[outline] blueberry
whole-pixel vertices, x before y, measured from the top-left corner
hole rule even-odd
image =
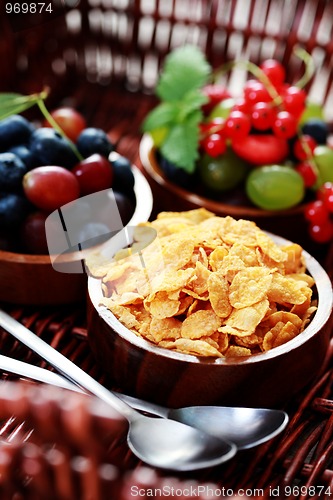
[[[32,134],[29,146],[31,152],[37,159],[39,166],[51,165],[60,166],[67,168],[72,168],[79,161],[70,144],[60,133],[53,129],[47,127],[38,129]]]
[[[77,142],[77,147],[79,151],[85,158],[95,153],[99,153],[103,156],[108,157],[113,150],[114,146],[109,139],[106,133],[101,129],[91,127],[83,130],[79,136]]]
[[[18,191],[22,186],[22,179],[27,171],[27,169],[23,162],[15,154],[11,153],[0,153],[0,188],[2,191],[9,192]]]
[[[0,229],[12,229],[18,226],[22,223],[26,216],[27,212],[30,208],[30,205],[26,198],[20,195],[13,193],[6,193],[0,192]]]
[[[0,122],[0,151],[6,151],[11,147],[15,145],[24,143],[28,142],[31,135],[34,129],[33,125],[27,120],[23,117],[19,115],[13,115],[1,121]]]
[[[28,171],[29,170],[38,166],[38,162],[37,159],[30,149],[25,145],[21,144],[13,147],[8,150],[10,152],[14,154],[22,160],[26,167]]]
[[[308,120],[302,127],[303,134],[308,135],[315,139],[318,144],[326,144],[329,133],[329,127],[324,121],[319,119],[314,118]]]
[[[114,178],[113,176],[112,188],[116,191],[127,194],[133,194],[134,182],[134,175],[131,166],[131,162],[126,158],[122,156],[115,152],[114,152],[109,156],[109,160],[112,166]]]
[[[183,169],[178,167],[164,157],[159,153],[158,158],[159,166],[167,178],[172,182],[184,188],[189,188],[193,183],[194,178],[193,174],[190,174]]]

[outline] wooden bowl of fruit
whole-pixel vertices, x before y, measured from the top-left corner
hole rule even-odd
[[[157,204],[156,210],[190,209],[202,206],[222,216],[226,215],[253,220],[265,229],[297,241],[313,253],[314,243],[330,241],[333,234],[327,210],[319,225],[316,217],[304,213],[311,202],[316,199],[316,192],[324,183],[333,182],[333,172],[330,166],[333,159],[333,151],[328,145],[329,129],[320,110],[307,101],[307,94],[301,86],[305,81],[292,85],[286,84],[284,67],[277,60],[266,60],[258,67],[251,63],[243,63],[246,69],[256,75],[253,79],[245,80],[242,95],[238,97],[232,96],[226,87],[218,83],[208,83],[214,78],[218,78],[218,73],[214,73],[199,50],[191,46],[185,46],[172,52],[167,58],[156,89],[160,102],[146,118],[143,124],[144,135],[140,147],[140,157]]]
[[[108,231],[109,221],[118,216],[118,230],[128,224],[148,220],[152,206],[152,195],[148,184],[142,173],[125,158],[116,153],[108,137],[101,129],[87,128],[83,117],[70,109],[59,109],[53,114],[66,136],[62,135],[49,125],[36,128],[27,120],[19,115],[12,115],[0,121],[0,300],[9,303],[36,305],[67,304],[85,299],[87,278],[82,265],[83,254],[80,241],[76,240],[75,245],[71,240],[71,231],[78,220],[86,233],[82,237],[93,245],[98,242],[96,228],[102,226],[103,242],[114,232]],[[64,225],[65,206],[72,209],[66,213],[82,212],[82,205],[85,211],[84,226],[78,216],[70,222],[71,227]],[[101,211],[92,215],[90,208],[92,196],[104,196]],[[61,214],[61,224],[54,225],[53,214]],[[106,201],[112,192],[112,204]]]

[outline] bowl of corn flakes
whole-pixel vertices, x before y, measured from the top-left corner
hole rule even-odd
[[[215,404],[253,406],[279,406],[306,385],[318,372],[324,360],[329,340],[329,322],[333,300],[331,282],[321,265],[297,244],[263,231],[253,221],[217,216],[202,208],[183,212],[161,212],[155,221],[141,224],[126,233],[131,245],[124,248],[125,237],[120,237],[113,249],[113,258],[96,254],[89,257],[88,337],[94,354],[115,385],[123,391],[154,402],[172,407]]]

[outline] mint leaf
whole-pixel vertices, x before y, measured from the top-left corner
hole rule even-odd
[[[200,49],[191,45],[186,45],[175,50],[167,56],[164,66],[156,91],[161,100],[168,101],[175,101],[180,100],[190,91],[194,89],[198,89],[206,83],[211,72],[211,68]]]
[[[200,90],[194,90],[187,93],[182,100],[179,107],[178,122],[183,120],[194,111],[200,110],[203,104],[208,103],[208,97],[204,95]]]
[[[188,118],[185,122],[174,125],[170,130],[170,131],[161,147],[161,152],[168,160],[189,173],[193,173],[195,169],[195,162],[198,157],[198,152],[199,128],[198,126],[202,116],[200,112],[196,111],[190,116]]]
[[[143,123],[143,131],[148,132],[158,128],[163,127],[170,125],[176,121],[179,111],[177,104],[173,103],[165,103],[160,104],[150,112],[150,113],[146,118]]]

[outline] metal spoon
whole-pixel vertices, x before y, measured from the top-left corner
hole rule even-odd
[[[284,411],[258,408],[207,406],[197,406],[175,409],[170,409],[136,398],[117,393],[118,397],[134,408],[165,418],[178,421],[207,432],[220,438],[232,441],[239,449],[248,449],[263,443],[279,434],[286,426],[288,422],[288,416]],[[0,369],[31,379],[68,389],[76,391],[83,392],[80,388],[60,375],[45,369],[1,355],[0,356]]]
[[[184,471],[206,468],[221,464],[234,456],[237,450],[235,445],[189,426],[173,420],[153,418],[142,415],[105,388],[68,359],[5,312],[0,309],[0,326],[47,361],[68,379],[101,399],[111,406],[126,418],[129,423],[129,429],[127,437],[128,446],[139,459],[154,467]]]

